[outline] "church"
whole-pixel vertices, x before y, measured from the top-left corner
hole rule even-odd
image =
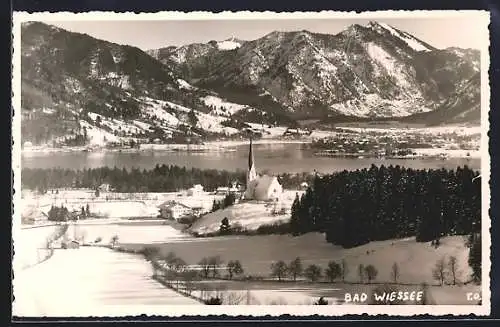
[[[249,155],[248,160],[248,166],[246,186],[246,190],[244,194],[244,199],[248,200],[267,201],[278,201],[283,191],[282,187],[278,180],[277,176],[263,175],[257,175],[254,161],[252,145],[252,140],[250,139]]]

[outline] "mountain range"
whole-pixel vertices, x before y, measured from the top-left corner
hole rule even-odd
[[[275,31],[255,40],[240,40],[236,38],[155,49],[144,51],[138,48],[99,40],[85,34],[74,33],[39,22],[23,23],[21,38],[21,58],[23,137],[38,143],[69,135],[79,135],[83,127],[96,138],[145,137],[152,139],[178,136],[195,135],[206,137],[238,134],[243,127],[251,127],[253,123],[291,126],[306,120],[333,121],[351,119],[394,119],[428,124],[479,123],[480,105],[480,56],[478,50],[454,48],[439,49],[405,32],[386,24],[372,21],[365,26],[352,25],[336,35],[313,33],[307,31],[285,32]]]

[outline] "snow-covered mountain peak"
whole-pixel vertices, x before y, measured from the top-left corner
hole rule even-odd
[[[408,33],[402,31],[388,24],[374,21],[370,21],[367,26],[369,28],[379,33],[389,32],[393,36],[398,38],[404,42],[412,49],[418,52],[423,51],[427,52],[435,49]]]
[[[235,38],[233,37],[226,40],[217,42],[217,46],[219,50],[233,50],[238,48],[241,47],[241,43]]]

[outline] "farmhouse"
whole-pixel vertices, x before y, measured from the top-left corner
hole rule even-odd
[[[247,183],[246,190],[244,194],[244,198],[248,200],[269,201],[278,201],[283,191],[282,187],[278,180],[276,176],[271,176],[266,174],[258,176],[256,172],[253,155],[252,140],[250,140],[249,155],[248,162]]]
[[[181,203],[174,201],[167,201],[165,202],[159,206],[160,212],[160,216],[165,219],[173,219],[178,220],[181,218],[192,215],[193,214],[193,210],[189,207]]]
[[[188,196],[198,196],[202,194],[204,189],[202,185],[198,184],[197,184],[188,190]]]
[[[63,249],[78,249],[80,247],[80,243],[76,240],[70,240],[72,241],[63,242],[61,245]]]
[[[110,192],[112,189],[110,184],[105,183],[103,184],[102,184],[98,187],[99,191],[104,192]]]
[[[216,190],[216,194],[219,195],[225,195],[229,194],[229,187],[218,187]]]

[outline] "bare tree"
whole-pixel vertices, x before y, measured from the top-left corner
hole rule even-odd
[[[228,276],[230,280],[233,278],[233,275],[241,275],[244,271],[241,264],[239,260],[230,260],[227,264],[226,268],[228,272]]]
[[[322,274],[322,269],[318,265],[312,264],[313,265],[309,265],[304,271],[304,275],[312,282],[314,282],[318,281]]]
[[[113,247],[115,246],[119,239],[118,235],[114,235],[111,239],[111,246]]]
[[[174,268],[176,272],[180,273],[184,272],[187,266],[187,264],[182,258],[176,257],[173,263]]]
[[[455,285],[456,285],[456,281],[458,270],[457,272],[458,267],[457,262],[457,258],[454,256],[450,256],[448,262],[448,269],[451,275],[452,279],[452,284]]]
[[[293,261],[291,261],[288,267],[288,269],[294,281],[296,281],[297,277],[301,275],[303,270],[302,262],[301,261],[300,257],[296,257]]]
[[[208,258],[204,257],[198,263],[198,264],[201,268],[201,271],[204,278],[208,278],[210,271],[210,264]]]
[[[218,274],[218,270],[220,266],[223,262],[220,256],[214,256],[209,258],[208,257],[208,262],[209,266],[212,271],[212,277],[215,278],[216,278]]]
[[[398,264],[395,261],[392,267],[391,273],[391,277],[395,284],[396,283],[397,283],[400,276],[400,272]]]
[[[347,275],[349,270],[347,264],[346,260],[344,259],[342,259],[341,264],[341,276],[342,282],[345,282],[345,279]]]
[[[154,260],[158,258],[160,253],[160,248],[155,246],[148,246],[144,248],[143,253],[143,254],[147,260]]]
[[[363,283],[364,281],[365,269],[363,264],[359,264],[358,267],[358,275],[360,279],[360,282]]]
[[[167,253],[167,254],[164,258],[165,263],[166,263],[169,270],[174,270],[177,258],[176,254],[173,252],[171,251]]]
[[[271,276],[276,277],[277,277],[280,282],[286,275],[287,273],[287,266],[285,262],[281,260],[280,261],[274,262],[271,265]]]
[[[369,283],[370,283],[375,279],[378,274],[378,271],[373,265],[369,265],[364,268],[366,277],[367,277]]]
[[[197,271],[193,270],[187,270],[183,272],[183,277],[185,286],[185,290],[188,295],[191,295],[194,289],[195,289],[194,285],[195,286],[194,282],[196,281],[198,275]]]
[[[332,282],[340,276],[341,276],[342,271],[341,270],[341,266],[337,263],[334,261],[330,261],[326,270],[325,269],[325,274],[331,283]]]
[[[173,260],[172,265],[174,270],[173,272],[177,282],[177,289],[179,289],[181,279],[183,276],[183,274],[187,267],[187,266],[186,262],[181,258],[177,257]]]
[[[445,260],[444,258],[440,258],[436,263],[434,268],[432,272],[434,280],[435,279],[436,280],[441,284],[439,285],[443,285],[445,278]]]

